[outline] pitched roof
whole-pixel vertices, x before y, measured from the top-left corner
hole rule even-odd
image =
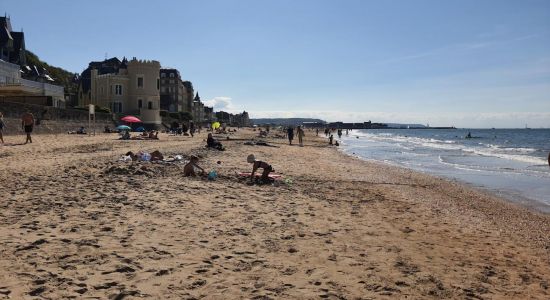
[[[118,73],[118,71],[123,65],[121,61],[116,57],[115,57],[102,61],[94,61],[90,62],[88,68],[83,71],[80,78],[80,84],[84,93],[87,93],[91,87],[91,69],[97,69],[99,75],[106,74],[113,74]]]

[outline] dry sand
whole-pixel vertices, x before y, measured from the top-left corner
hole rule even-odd
[[[274,147],[244,145],[242,140],[224,141],[228,151],[209,151],[202,148],[205,132],[195,138],[161,135],[161,141],[118,141],[115,135],[102,134],[94,137],[70,135],[35,135],[33,144],[0,147],[0,299],[65,298],[100,299],[294,299],[467,298],[550,299],[550,216],[521,208],[466,186],[403,169],[361,161],[342,154],[332,147],[326,147],[323,140],[307,139],[305,147],[287,146],[284,139],[267,139]],[[216,181],[181,177],[183,164],[122,163],[116,160],[127,151],[157,149],[166,154],[201,155],[201,164],[208,170],[215,168],[220,175]],[[245,157],[251,153],[271,163],[289,182],[278,185],[249,185],[234,176],[237,171],[250,171]],[[248,138],[256,133],[241,130],[231,138]],[[24,136],[7,136],[6,142],[24,142]]]

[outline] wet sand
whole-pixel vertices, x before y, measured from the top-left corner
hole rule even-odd
[[[223,152],[203,148],[206,132],[194,138],[161,134],[161,141],[118,141],[115,134],[103,134],[93,137],[70,135],[36,135],[33,144],[0,147],[0,299],[64,298],[113,299],[272,299],[471,298],[550,299],[550,215],[520,207],[464,185],[404,169],[363,161],[345,155],[308,134],[305,147],[287,146],[285,139],[267,138],[267,142],[278,147],[244,145],[256,132],[242,131],[231,136],[232,141],[222,141],[228,150]],[[124,152],[157,149],[166,154],[199,155],[200,165],[219,174],[215,181],[182,177],[183,164],[124,163],[116,161]],[[246,156],[251,153],[270,163],[287,181],[277,185],[250,185],[236,177],[236,173],[250,171]],[[24,142],[24,136],[6,136],[6,143]]]

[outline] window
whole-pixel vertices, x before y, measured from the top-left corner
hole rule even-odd
[[[161,79],[157,78],[157,90],[161,89],[160,88],[160,80]]]
[[[113,103],[113,107],[112,109],[114,113],[121,113],[122,111],[122,103],[120,102],[115,102]]]
[[[144,84],[144,80],[143,77],[137,77],[137,87],[139,88],[143,88]]]
[[[161,93],[166,93],[166,88],[164,87],[161,88]]]
[[[161,73],[161,77],[164,78],[166,77],[166,73]]]
[[[169,83],[172,84],[174,84],[176,82],[172,79],[170,79]]]
[[[174,76],[174,73],[170,73],[170,78],[174,78],[175,74]]]
[[[142,108],[143,107],[143,103],[142,99],[138,99],[138,108]]]
[[[121,95],[123,94],[122,85],[118,84],[116,84],[115,87],[115,95]]]
[[[148,109],[153,109],[153,104],[150,100],[148,103]]]

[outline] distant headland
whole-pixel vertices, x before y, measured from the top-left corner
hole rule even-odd
[[[324,128],[355,129],[456,129],[454,126],[432,127],[428,125],[416,124],[388,123],[380,123],[368,121],[366,122],[327,122],[321,119],[307,118],[257,118],[255,119],[250,119],[252,124],[260,126],[264,125],[279,126],[294,126],[303,125],[311,128]]]

